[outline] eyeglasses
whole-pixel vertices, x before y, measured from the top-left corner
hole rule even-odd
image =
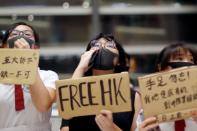
[[[90,44],[91,47],[102,47],[103,46],[109,48],[117,49],[116,45],[114,41],[107,41],[104,43],[99,42],[101,41],[93,40]]]
[[[34,37],[34,35],[32,31],[30,30],[18,31],[20,30],[14,30],[10,33],[10,37],[23,36],[24,36],[28,38]]]

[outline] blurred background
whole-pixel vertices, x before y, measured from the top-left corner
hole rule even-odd
[[[9,25],[18,21],[23,21],[29,23],[36,29],[40,36],[41,42],[41,49],[40,68],[47,70],[49,69],[57,72],[61,79],[69,78],[78,64],[81,55],[84,51],[86,46],[90,39],[100,32],[113,34],[122,45],[130,56],[130,75],[134,85],[137,86],[136,78],[141,75],[154,72],[154,66],[157,54],[165,45],[173,43],[176,41],[184,41],[197,46],[197,0],[27,0],[0,0],[0,31],[6,30]],[[56,107],[54,104],[52,122],[53,120],[53,130],[58,130],[59,128],[60,120],[57,115]]]

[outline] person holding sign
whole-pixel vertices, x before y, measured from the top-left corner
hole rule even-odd
[[[114,38],[113,36],[109,35],[99,34],[95,39],[91,40],[87,47],[86,52],[82,54],[80,62],[73,75],[72,78],[77,78],[85,76],[91,76],[108,74],[119,73],[123,71],[128,71],[128,67],[126,65],[126,55],[124,50],[120,45]],[[134,113],[139,111],[135,111],[134,104],[135,98],[138,94],[134,91],[132,91],[132,111],[126,112],[116,113],[112,114],[111,111],[107,110],[102,110],[100,114],[99,113],[96,117],[93,115],[89,116],[85,116],[75,117],[68,120],[62,119],[61,131],[65,131],[69,129],[71,131],[76,131],[81,130],[85,131],[114,130],[120,130],[129,131],[131,128],[131,124],[134,128],[135,126],[136,125],[132,125],[132,121],[135,121],[136,115],[134,118]],[[104,123],[103,120],[107,120]],[[104,124],[108,123],[106,126]],[[113,122],[112,120],[113,117]]]
[[[197,65],[197,53],[195,49],[183,43],[178,43],[176,44],[172,44],[166,47],[161,51],[159,55],[156,64],[157,68],[157,71],[166,71],[177,68],[187,66]],[[194,131],[197,129],[197,125],[196,112],[192,113],[191,115],[195,117],[183,120],[177,120],[174,122],[167,122],[158,124],[158,123],[155,122],[157,121],[155,117],[151,117],[146,119],[143,121],[140,116],[143,116],[143,113],[141,112],[138,117],[138,121],[137,122],[142,124],[139,124],[139,131],[148,131],[151,129],[155,128],[155,130],[164,131]]]
[[[0,131],[51,131],[50,119],[51,113],[51,108],[52,104],[55,100],[56,93],[55,92],[55,81],[59,79],[56,73],[52,71],[46,71],[38,69],[36,75],[36,80],[34,84],[30,85],[18,85],[1,83],[0,86]],[[39,49],[39,39],[38,35],[35,31],[34,28],[27,24],[22,22],[20,22],[12,25],[6,32],[3,38],[3,48],[26,49]]]

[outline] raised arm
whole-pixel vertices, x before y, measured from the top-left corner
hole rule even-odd
[[[32,99],[32,100],[35,106],[40,112],[44,112],[48,111],[52,104],[55,100],[56,96],[55,87],[54,81],[58,79],[58,75],[57,77],[56,73],[52,74],[45,79],[49,79],[45,81],[49,81],[51,80],[53,84],[48,86],[54,86],[52,87],[46,87],[42,80],[41,79],[40,75],[37,69],[35,84],[34,82],[34,84],[30,86],[30,91]],[[23,38],[19,38],[21,39],[16,40],[15,44],[15,48],[24,49],[29,49],[30,47],[26,40]]]
[[[50,107],[51,107],[53,102],[54,102],[56,98],[56,94],[55,87],[49,87],[45,86],[42,80],[41,79],[39,72],[37,70],[36,80],[34,84],[30,86],[30,91],[32,99],[33,102],[35,106],[40,112],[44,112],[48,111]],[[54,83],[56,78],[57,81],[58,77],[56,76],[55,75],[57,74],[54,74],[54,76],[48,76],[48,79],[50,79],[50,77],[53,77],[52,80],[55,80],[53,81]],[[50,86],[54,86],[56,85],[52,85]]]
[[[73,74],[72,78],[74,78],[83,77],[85,72],[90,68],[89,66],[89,62],[91,58],[91,57],[96,50],[97,49],[92,49],[88,51],[87,51],[81,55],[81,58],[79,63]]]

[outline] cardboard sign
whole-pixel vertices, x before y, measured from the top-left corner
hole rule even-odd
[[[72,117],[98,114],[102,109],[107,109],[112,111],[113,112],[120,112],[131,111],[131,100],[129,82],[129,76],[127,72],[123,72],[123,73],[114,74],[97,76],[85,77],[83,77],[75,79],[69,79],[56,81],[57,93],[57,99],[59,115],[64,118],[66,119]]]
[[[169,121],[173,121],[179,119],[187,118],[193,115],[197,114],[197,69],[196,65],[191,67],[186,67],[180,68],[165,72],[157,73],[138,78],[139,82],[140,89],[145,118],[152,116],[156,116],[157,117],[159,122]]]
[[[33,84],[35,81],[36,72],[38,68],[39,54],[39,50],[25,49],[0,49],[0,83],[17,84]]]

